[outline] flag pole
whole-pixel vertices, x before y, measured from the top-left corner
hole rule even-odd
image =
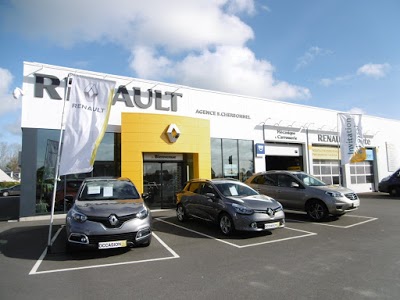
[[[337,148],[339,168],[339,185],[343,186],[343,180],[342,175],[343,177],[342,165],[340,159],[340,150],[341,152],[340,145],[340,140],[341,136],[339,128],[339,114],[341,113],[337,113],[337,137],[338,135],[337,142]]]
[[[62,141],[63,137],[64,122],[65,106],[66,100],[68,96],[68,88],[71,84],[72,80],[70,77],[70,73],[66,79],[66,85],[64,93],[64,97],[62,113],[60,131],[59,141],[58,146],[57,159],[55,172],[54,183],[52,198],[51,206],[51,210],[50,221],[48,237],[47,250],[49,252],[51,252],[52,241],[51,240],[52,232],[52,228],[54,220],[55,200],[57,188],[58,179],[59,175],[59,167]]]

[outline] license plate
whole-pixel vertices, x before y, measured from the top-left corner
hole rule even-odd
[[[280,225],[280,223],[279,222],[275,222],[273,223],[267,223],[264,225],[264,229],[274,229],[279,227]]]
[[[360,205],[360,201],[358,200],[357,200],[353,202],[353,207],[358,207]]]
[[[98,247],[98,249],[107,249],[114,248],[127,247],[127,242],[126,240],[122,240],[120,241],[115,241],[103,242],[99,242]]]

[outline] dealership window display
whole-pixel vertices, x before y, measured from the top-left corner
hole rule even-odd
[[[36,167],[36,214],[47,213],[50,211],[54,185],[55,169],[57,158],[60,130],[38,129],[37,132]],[[73,174],[65,176],[61,176],[57,185],[55,211],[65,212],[64,195],[76,193],[82,180],[87,177],[102,176],[120,176],[120,133],[106,133],[99,147],[93,171],[89,173],[81,174]]]
[[[251,175],[254,173],[254,166],[253,141],[241,140],[211,138],[212,178],[222,178],[226,177],[233,178],[244,181]]]

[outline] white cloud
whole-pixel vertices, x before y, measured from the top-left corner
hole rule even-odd
[[[18,115],[20,115],[21,104],[21,100],[15,100],[12,95],[11,86],[13,81],[13,77],[9,70],[0,67],[0,128],[3,128],[0,132],[0,137],[8,142],[14,140],[15,140],[16,136],[21,136],[21,124]],[[20,138],[17,139],[20,140]]]
[[[158,74],[159,78],[168,77],[173,64],[167,57],[161,56],[156,56],[154,49],[147,47],[137,47],[132,50],[132,55],[131,59],[130,66],[136,72],[139,77],[144,78],[155,78]]]
[[[13,78],[12,74],[6,69],[0,68],[0,102],[1,100],[0,109],[0,116],[5,114],[11,112],[18,110],[21,106],[21,105],[20,101],[15,100],[12,95],[10,91]]]
[[[252,15],[256,12],[255,11],[254,1],[250,0],[232,0],[227,2],[227,8],[228,12],[235,14],[239,13],[244,12],[250,15]]]
[[[327,87],[340,83],[345,83],[352,80],[358,76],[364,76],[371,77],[375,79],[383,78],[387,75],[391,68],[391,67],[388,63],[382,64],[373,64],[369,63],[364,65],[358,69],[355,73],[349,75],[339,76],[332,78],[324,78],[319,81],[320,85]]]
[[[145,73],[140,73],[143,75],[148,72],[147,70],[157,70],[161,63],[164,73],[160,72],[159,75],[173,76],[176,81],[182,84],[186,85],[239,94],[244,94],[259,97],[274,99],[296,100],[309,98],[311,95],[309,90],[305,88],[292,85],[286,82],[278,81],[273,78],[274,68],[270,62],[256,59],[253,52],[247,48],[243,47],[221,46],[212,51],[206,50],[199,54],[188,55],[183,61],[173,63],[165,60],[160,61],[153,58],[146,59],[146,68]]]
[[[295,69],[297,70],[301,68],[305,67],[311,63],[317,56],[323,56],[332,54],[332,51],[315,46],[311,47],[296,61],[298,61]]]
[[[333,86],[331,85],[337,84],[343,82],[347,82],[355,77],[354,75],[343,75],[345,76],[340,76],[333,78],[324,78],[319,81],[320,84],[326,87]]]
[[[386,63],[382,64],[374,64],[370,63],[364,65],[357,70],[357,74],[360,75],[364,75],[370,77],[376,78],[376,79],[385,77],[389,71],[390,69],[390,65]]]
[[[219,0],[209,1],[187,0],[149,0],[145,1],[117,0],[112,1],[104,0],[71,0],[61,7],[59,2],[50,0],[38,0],[33,2],[22,0],[14,0],[15,9],[4,15],[5,23],[14,30],[18,30],[21,34],[36,38],[46,38],[54,42],[61,43],[65,46],[71,46],[83,42],[113,42],[131,48],[138,45],[145,46],[160,46],[171,51],[186,49],[198,49],[219,44],[242,45],[253,37],[253,30],[236,16],[226,12],[226,6],[237,11],[251,11],[253,1],[235,1]]]
[[[274,68],[269,61],[256,58],[254,54],[245,44],[255,37],[253,30],[238,17],[242,13],[250,15],[256,13],[255,0],[209,0],[205,1],[193,0],[148,0],[144,1],[118,0],[111,1],[105,0],[71,0],[61,7],[58,1],[48,0],[27,1],[23,0],[13,0],[14,9],[4,14],[5,23],[8,27],[32,38],[46,39],[54,43],[68,47],[84,43],[114,43],[131,51],[130,66],[137,76],[148,79],[171,81],[175,80],[177,84],[190,84],[191,86],[283,100],[298,100],[310,97],[310,91],[306,88],[293,85],[274,78]]]

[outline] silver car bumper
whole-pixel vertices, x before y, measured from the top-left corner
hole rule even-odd
[[[66,230],[67,228],[68,243],[95,248],[99,248],[99,243],[111,243],[116,241],[121,242],[122,247],[129,246],[139,245],[146,242],[150,239],[152,234],[150,217],[143,219],[133,219],[125,222],[118,228],[107,228],[101,223],[90,221],[88,220],[82,223],[69,219],[67,219]]]
[[[283,228],[285,225],[285,216],[283,210],[276,212],[274,216],[272,217],[265,213],[254,213],[250,215],[236,214],[232,215],[234,224],[236,230],[243,231],[267,231],[279,228]]]

